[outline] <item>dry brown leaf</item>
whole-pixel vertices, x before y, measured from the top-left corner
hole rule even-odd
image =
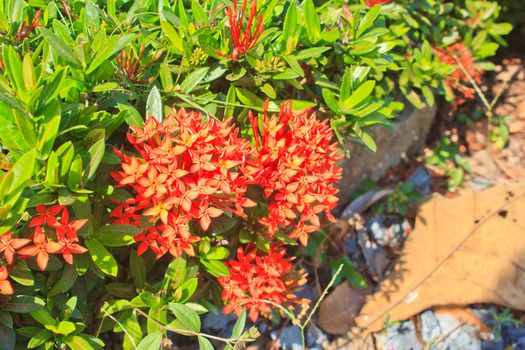
[[[358,327],[367,332],[374,332],[382,329],[387,318],[391,321],[404,320],[430,307],[440,305],[465,305],[475,303],[492,303],[522,310],[525,310],[525,185],[499,185],[483,192],[466,190],[456,197],[449,199],[437,196],[422,206],[413,232],[405,245],[403,253],[394,270],[381,285],[379,291],[369,298],[356,321]]]
[[[318,325],[327,332],[333,334],[346,334],[355,323],[355,318],[359,313],[364,303],[366,295],[370,293],[370,289],[356,288],[352,287],[350,283],[345,281],[334,289],[322,302],[319,309],[318,320]]]

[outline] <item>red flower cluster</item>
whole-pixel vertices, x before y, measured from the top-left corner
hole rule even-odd
[[[67,208],[61,205],[52,206],[46,209],[45,205],[41,205],[36,208],[38,215],[33,218],[28,225],[34,231],[26,238],[14,238],[9,230],[0,237],[0,252],[3,256],[6,263],[11,266],[15,263],[15,255],[22,259],[32,257],[36,257],[37,264],[42,271],[46,270],[49,260],[49,254],[62,254],[65,261],[69,264],[73,264],[73,254],[82,254],[88,250],[78,244],[78,240],[77,231],[84,226],[87,220],[81,220],[69,221],[69,213]],[[5,265],[0,268],[0,294],[12,294],[13,290],[7,278],[9,274],[9,270]],[[60,221],[56,218],[60,216]]]
[[[475,82],[479,84],[483,75],[483,71],[476,69],[475,65],[475,61],[471,52],[462,41],[445,48],[435,49],[435,53],[440,61],[443,63],[456,67],[456,68],[452,73],[448,75],[445,81],[446,85],[458,92],[454,106],[456,108],[468,100],[475,98],[475,90],[470,81],[468,74]],[[464,71],[458,64],[458,60],[467,72],[468,76]]]
[[[252,0],[252,6],[245,26],[244,28],[245,14],[247,6],[247,0],[244,0],[240,14],[238,13],[237,6],[237,0],[233,0],[233,6],[229,6],[226,11],[226,13],[229,18],[229,24],[234,46],[233,51],[231,55],[226,55],[220,51],[216,51],[218,55],[235,60],[244,55],[255,46],[264,30],[263,19],[262,15],[256,19],[257,11],[257,0]]]
[[[281,305],[286,308],[293,309],[292,304],[309,302],[305,299],[299,299],[293,294],[295,290],[306,282],[304,273],[294,271],[294,267],[291,263],[294,258],[286,258],[284,249],[277,247],[271,247],[268,253],[263,253],[253,250],[245,252],[241,246],[237,251],[237,260],[231,260],[226,264],[231,275],[219,277],[219,282],[223,288],[222,297],[227,303],[224,309],[225,314],[234,312],[239,316],[244,308],[248,310],[250,319],[255,322],[259,315],[267,316],[271,313],[272,305],[268,301]]]
[[[270,236],[280,229],[286,230],[291,238],[299,239],[303,246],[307,244],[309,233],[317,231],[320,224],[319,214],[324,212],[330,220],[335,220],[330,212],[336,206],[338,199],[335,194],[339,191],[332,185],[340,180],[342,169],[334,165],[342,158],[336,143],[332,143],[333,134],[327,120],[321,121],[317,120],[315,114],[310,114],[307,110],[294,114],[291,109],[291,103],[287,102],[281,106],[279,114],[268,117],[265,111],[260,129],[258,119],[250,115],[256,145],[250,170],[255,182],[263,187],[265,196],[270,200],[268,216],[259,221],[267,226]]]
[[[116,218],[116,223],[126,223],[140,226],[139,220],[141,215],[149,216],[153,225],[134,238],[140,243],[138,250],[139,255],[144,253],[149,247],[159,258],[168,252],[177,258],[183,251],[190,256],[195,255],[191,244],[201,239],[190,234],[187,225],[190,220],[197,220],[204,231],[208,229],[212,219],[221,216],[226,210],[240,216],[244,215],[244,207],[252,207],[256,204],[244,196],[248,185],[247,179],[239,174],[238,169],[242,167],[250,151],[249,143],[238,136],[239,130],[232,125],[230,120],[219,122],[213,119],[203,123],[201,114],[194,112],[187,112],[182,108],[178,113],[170,115],[160,124],[153,116],[147,120],[143,128],[132,127],[133,135],[128,133],[128,138],[140,155],[139,158],[116,151],[122,161],[122,170],[113,173],[112,175],[119,185],[131,187],[135,197],[121,203],[111,212],[111,216]]]
[[[365,3],[368,7],[372,7],[381,4],[385,4],[390,2],[393,0],[365,0]]]

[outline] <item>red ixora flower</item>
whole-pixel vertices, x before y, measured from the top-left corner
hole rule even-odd
[[[121,158],[121,169],[111,174],[121,187],[129,187],[135,196],[123,203],[119,203],[110,215],[116,218],[115,223],[129,223],[140,227],[140,215],[148,216],[153,225],[134,238],[140,244],[137,253],[141,254],[149,248],[159,257],[167,253],[176,256],[183,254],[194,255],[192,244],[201,239],[190,234],[187,226],[191,220],[198,221],[203,231],[208,230],[212,219],[220,216],[226,211],[244,217],[244,207],[251,207],[256,204],[244,196],[250,179],[240,176],[239,170],[244,167],[245,159],[250,156],[251,149],[248,141],[239,137],[239,130],[233,127],[231,120],[219,121],[211,119],[204,123],[200,113],[186,111],[182,109],[166,117],[162,123],[152,117],[147,120],[142,128],[132,127],[132,133],[128,133],[128,139],[137,151],[138,155],[128,155],[116,150],[117,155]]]
[[[368,7],[372,7],[381,4],[385,4],[390,2],[393,0],[365,0],[365,3]]]
[[[270,316],[271,311],[275,308],[270,302],[281,305],[290,310],[294,310],[294,304],[306,304],[309,300],[297,298],[293,293],[306,282],[306,274],[302,271],[295,271],[292,262],[293,258],[286,258],[284,248],[273,245],[267,253],[249,249],[245,250],[242,246],[237,249],[237,260],[230,260],[225,264],[228,268],[230,275],[219,277],[218,281],[223,289],[222,298],[226,304],[224,310],[226,314],[234,312],[239,316],[243,309],[247,310],[251,320],[255,322],[260,314],[266,317]],[[281,314],[283,310],[277,309]]]
[[[255,46],[264,30],[263,19],[261,14],[256,20],[257,10],[257,0],[253,0],[246,24],[244,26],[245,18],[245,14],[247,7],[247,0],[243,1],[241,12],[239,14],[237,7],[237,0],[233,0],[233,5],[226,8],[226,13],[229,19],[229,24],[233,42],[233,51],[231,55],[227,55],[218,50],[216,53],[222,56],[234,60],[244,55]]]
[[[456,68],[446,77],[445,84],[456,91],[456,100],[453,107],[453,110],[468,100],[475,98],[475,90],[471,83],[469,76],[478,84],[481,83],[481,79],[484,72],[475,67],[475,61],[471,51],[466,46],[464,42],[459,42],[444,48],[435,49],[434,51],[440,61]],[[468,72],[468,75],[464,72]]]
[[[30,239],[14,238],[11,236],[11,232],[8,231],[0,237],[0,253],[3,253],[5,259],[8,264],[12,265],[13,263],[16,250],[17,250],[30,243],[31,241]]]
[[[267,226],[270,236],[279,230],[284,230],[291,238],[298,239],[303,245],[307,244],[309,234],[316,231],[320,225],[319,214],[324,213],[331,221],[335,220],[331,214],[338,201],[334,184],[340,180],[342,169],[335,164],[342,158],[337,143],[333,142],[333,131],[327,120],[321,121],[307,110],[294,113],[291,109],[291,102],[286,102],[281,107],[278,115],[267,116],[267,104],[264,110],[264,118],[260,124],[258,118],[250,114],[255,142],[253,160],[246,170],[264,190],[265,196],[269,199],[268,216],[261,219],[261,223]]]

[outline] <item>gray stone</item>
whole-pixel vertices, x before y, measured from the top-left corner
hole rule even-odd
[[[421,110],[416,110],[407,105],[406,110],[397,118],[393,122],[393,131],[382,127],[375,128],[372,133],[377,146],[377,152],[373,153],[361,145],[352,144],[348,145],[352,157],[343,159],[343,176],[338,186],[340,190],[339,195],[340,200],[338,209],[338,213],[348,204],[351,192],[357,189],[366,178],[377,180],[386,174],[388,169],[399,164],[404,157],[421,153],[425,145],[426,138],[436,114],[436,107],[427,107]]]
[[[467,324],[460,325],[459,321],[451,315],[445,314],[440,314],[436,316],[442,332],[441,337],[443,337],[442,341],[439,343],[440,349],[449,350],[477,350],[481,349],[481,341],[479,338],[477,330],[474,326]]]
[[[407,349],[416,350],[423,350],[423,348],[417,339],[414,324],[410,321],[404,321],[400,326],[394,327],[395,326],[389,327],[383,332],[375,334],[376,344],[378,349],[409,350]]]
[[[442,332],[439,322],[435,315],[430,309],[420,314],[421,326],[421,334],[423,339],[428,342],[438,338]]]
[[[320,350],[323,346],[323,343],[329,340],[326,334],[318,327],[311,323],[308,327],[306,333],[306,342],[309,349],[320,348]]]
[[[426,196],[430,195],[432,191],[430,186],[431,182],[431,178],[429,174],[427,169],[423,166],[417,168],[417,169],[410,177],[407,181],[413,184],[415,190],[422,195]]]
[[[300,350],[304,349],[302,345],[301,333],[299,328],[295,326],[290,326],[285,328],[281,331],[282,330],[276,330],[271,332],[271,338],[277,341],[279,345],[281,350]]]

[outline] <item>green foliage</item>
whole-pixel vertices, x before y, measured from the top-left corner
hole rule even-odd
[[[223,276],[229,273],[223,262],[231,250],[218,244],[230,228],[228,222],[213,222],[213,239],[203,240],[196,249],[196,257],[157,261],[150,251],[138,257],[133,237],[140,233],[132,225],[110,224],[108,216],[113,200],[125,200],[131,194],[113,186],[109,173],[119,161],[112,150],[122,144],[129,126],[142,126],[144,116],[154,116],[160,121],[169,111],[166,105],[198,110],[208,117],[221,119],[235,115],[243,135],[249,135],[248,110],[261,111],[268,98],[270,111],[276,111],[281,101],[291,100],[294,110],[314,107],[322,117],[329,119],[341,143],[358,142],[373,151],[377,150],[370,128],[379,125],[388,127],[404,106],[404,98],[418,108],[434,102],[436,95],[453,97],[443,82],[452,67],[438,62],[433,50],[463,40],[472,51],[478,66],[485,70],[492,68],[485,60],[494,54],[512,26],[497,21],[501,7],[496,1],[474,0],[439,1],[435,0],[400,1],[381,7],[368,8],[359,1],[259,1],[265,29],[256,45],[236,61],[219,55],[218,51],[231,52],[232,38],[222,2],[190,0],[169,1],[75,0],[58,1],[0,0],[0,235],[15,227],[28,231],[29,213],[39,205],[63,204],[72,207],[71,217],[89,220],[78,234],[88,253],[76,255],[72,266],[51,255],[47,270],[42,272],[31,260],[18,260],[10,274],[17,296],[0,296],[0,343],[3,348],[75,349],[103,349],[102,334],[109,332],[123,333],[123,349],[159,349],[168,331],[193,337],[202,349],[213,349],[212,339],[201,331],[200,315],[209,311],[203,305],[221,304],[217,284],[203,282],[202,276]],[[343,278],[360,287],[365,283],[348,258],[329,258],[326,239],[314,235],[306,254],[317,257],[337,275],[336,284]],[[451,189],[457,188],[468,168],[450,141],[444,141],[427,161],[447,168]],[[258,338],[256,329],[247,329],[245,312],[239,318],[230,339],[217,339],[231,348]],[[400,187],[387,203],[387,210],[403,213],[414,196],[410,188]],[[259,248],[268,249],[266,240],[245,234],[241,239],[255,241]],[[496,129],[500,134],[491,137],[505,137],[505,129]]]

